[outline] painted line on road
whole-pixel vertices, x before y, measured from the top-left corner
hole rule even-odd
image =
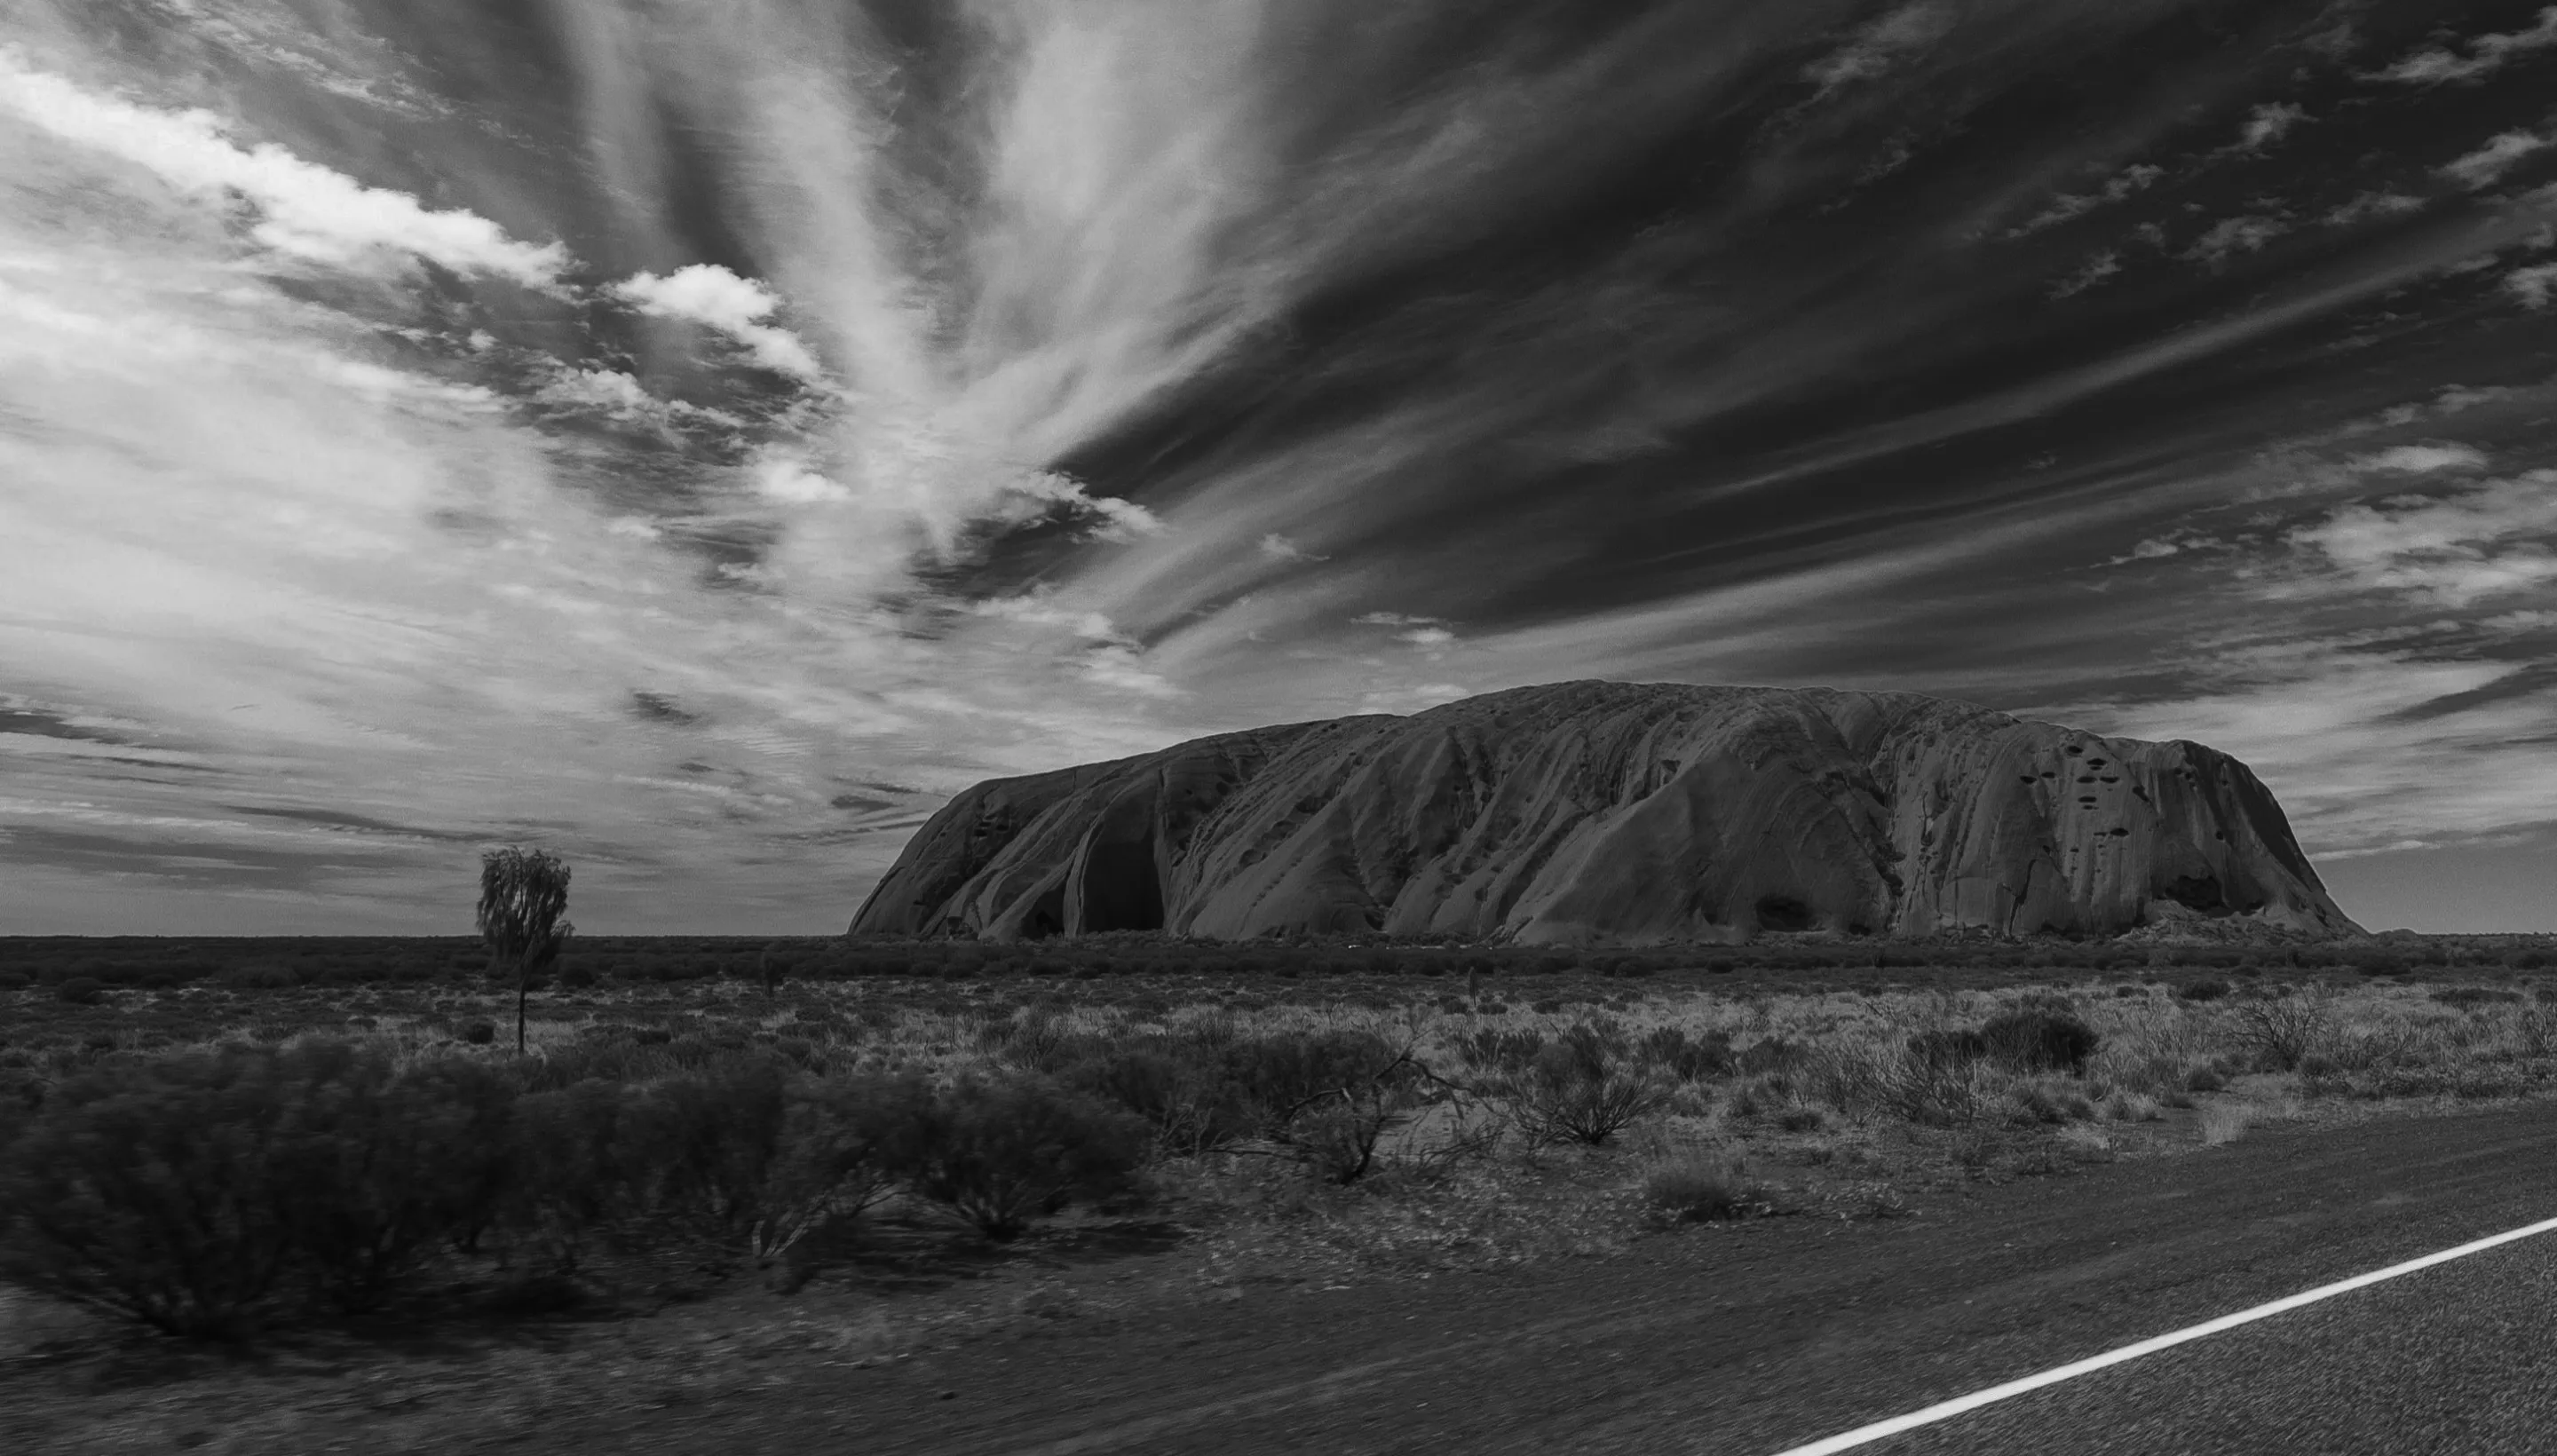
[[[2513,1242],[2557,1230],[2557,1217],[2312,1289],[1998,1386],[1781,1452],[1776,1456],[1822,1456],[1859,1446],[2204,1337]]]

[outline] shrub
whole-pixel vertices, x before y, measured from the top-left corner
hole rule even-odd
[[[645,1179],[629,1157],[638,1139],[625,1135],[623,1124],[631,1099],[620,1085],[591,1078],[562,1089],[525,1094],[514,1105],[502,1216],[513,1232],[529,1240],[546,1266],[563,1272],[576,1268],[589,1237],[623,1223],[638,1211]],[[459,1230],[457,1241],[466,1249],[476,1249],[481,1227]]]
[[[1742,1161],[1738,1157],[1718,1158],[1692,1155],[1665,1162],[1650,1172],[1642,1188],[1645,1204],[1675,1222],[1699,1222],[1743,1217],[1763,1202],[1764,1190],[1746,1176]]]
[[[2101,1037],[2074,1014],[2046,1009],[2023,1009],[2000,1014],[1983,1025],[1979,1033],[1991,1057],[2019,1070],[2083,1072],[2086,1060],[2095,1051]]]
[[[1731,1074],[1736,1066],[1728,1033],[1716,1028],[1692,1039],[1679,1026],[1661,1026],[1648,1033],[1638,1047],[1645,1061],[1683,1083]]]
[[[989,1238],[1001,1241],[1016,1237],[1032,1218],[1057,1211],[1075,1196],[1099,1196],[1123,1184],[1142,1159],[1146,1136],[1136,1119],[1098,1106],[1040,1078],[1017,1077],[995,1082],[969,1081],[945,1091],[920,1108],[904,1131],[897,1158],[917,1195],[942,1205]]]
[[[1965,1125],[1981,1116],[1996,1087],[1993,1077],[1984,1070],[1985,1048],[1976,1031],[1923,1032],[1904,1043],[1843,1040],[1823,1048],[1808,1062],[1808,1077],[1825,1101],[1854,1116],[1885,1113],[1933,1126]]]
[[[2234,1008],[2237,1036],[2241,1042],[2253,1049],[2260,1063],[2284,1073],[2298,1068],[2303,1059],[2326,1040],[2329,1028],[2322,999],[2314,995],[2285,995],[2245,1001]]]
[[[2223,998],[2231,993],[2227,982],[2216,979],[2204,979],[2187,983],[2177,989],[2174,993],[2179,998],[2190,1001],[2203,1002]]]
[[[1777,1118],[1778,1127],[1790,1132],[1808,1132],[1819,1130],[1824,1125],[1825,1116],[1819,1108],[1808,1106],[1795,1106],[1782,1111]]]
[[[2312,1052],[2301,1059],[2297,1067],[2302,1094],[2312,1097],[2336,1095],[2347,1090],[2349,1080],[2346,1069],[2337,1058],[2323,1053]]]
[[[2259,1110],[2251,1104],[2217,1103],[2203,1110],[2200,1123],[2201,1140],[2208,1145],[2221,1145],[2238,1139],[2259,1118]]]
[[[617,1149],[622,1166],[638,1186],[635,1206],[686,1233],[721,1242],[749,1230],[762,1216],[762,1198],[787,1113],[786,1068],[773,1058],[709,1054],[693,1069],[661,1080],[637,1095],[619,1121]]]
[[[475,1045],[485,1045],[493,1042],[496,1028],[493,1021],[483,1018],[471,1020],[463,1024],[459,1032],[462,1040]]]
[[[99,981],[91,977],[81,976],[66,980],[56,989],[57,999],[75,1005],[97,1005],[105,999],[107,990]]]
[[[1921,1032],[1911,1038],[1909,1049],[1911,1059],[1921,1067],[1931,1070],[1955,1068],[1988,1059],[1990,1048],[1985,1036],[1976,1029],[1958,1028]]]
[[[979,1034],[981,1044],[1013,1066],[1025,1071],[1045,1074],[1057,1072],[1071,1054],[1073,1040],[1065,1018],[1049,1006],[1023,1006],[1008,1021],[988,1023]]]
[[[1344,1185],[1358,1181],[1374,1168],[1376,1152],[1386,1132],[1408,1121],[1417,1107],[1420,1069],[1408,1052],[1371,1031],[1288,1032],[1233,1042],[1226,1053],[1234,1076],[1250,1103],[1261,1134],[1286,1148],[1323,1180]]]
[[[1657,1075],[1616,1055],[1599,1031],[1582,1022],[1568,1029],[1557,1041],[1542,1049],[1527,1067],[1509,1079],[1508,1090],[1522,1122],[1532,1137],[1598,1145],[1635,1121],[1661,1110],[1672,1092]]]
[[[375,1308],[415,1275],[444,1242],[469,1243],[492,1220],[510,1168],[505,1128],[515,1092],[490,1069],[467,1062],[427,1062],[401,1069],[387,1052],[314,1040],[286,1050],[242,1047],[115,1069],[65,1088],[28,1125],[5,1196],[11,1272],[29,1285],[188,1336],[234,1336],[292,1298],[351,1311]]]
[[[347,1312],[376,1308],[416,1273],[426,1257],[449,1236],[485,1226],[505,1176],[506,1125],[514,1095],[486,1068],[465,1063],[426,1063],[402,1074],[385,1051],[313,1041],[277,1055],[276,1074],[289,1096],[288,1116],[277,1149],[278,1186],[301,1269],[321,1299]]]
[[[1070,1084],[1142,1118],[1153,1130],[1158,1144],[1175,1155],[1192,1155],[1220,1148],[1252,1133],[1258,1123],[1251,1089],[1244,1086],[1222,1047],[1188,1037],[1164,1035],[1110,1048],[1072,1067],[1067,1074]]]
[[[1544,1047],[1546,1038],[1543,1032],[1534,1028],[1510,1029],[1495,1027],[1481,1027],[1454,1036],[1453,1043],[1459,1059],[1476,1071],[1516,1072],[1529,1064]]]
[[[728,1186],[727,1227],[742,1233],[753,1257],[766,1262],[887,1198],[902,1160],[914,1153],[909,1139],[929,1095],[918,1077],[795,1077],[782,1092],[782,1114],[768,1150],[759,1155],[750,1182],[736,1180]]]
[[[1780,1074],[1797,1069],[1805,1059],[1805,1051],[1780,1037],[1771,1037],[1752,1044],[1735,1061],[1736,1070],[1743,1075]]]
[[[2027,1082],[2010,1089],[2008,1095],[2008,1121],[2021,1125],[2057,1125],[2093,1119],[2096,1109],[2083,1094],[2072,1091],[2057,1091]]]
[[[2157,1121],[2162,1118],[2158,1101],[2144,1094],[2121,1088],[2115,1088],[2100,1103],[2100,1113],[2107,1121],[2122,1122],[2140,1122]]]
[[[293,1253],[294,1227],[278,1179],[277,1156],[289,1115],[272,1056],[254,1051],[167,1060],[95,1076],[61,1088],[12,1144],[0,1184],[0,1228],[6,1229],[5,1272],[13,1281],[60,1298],[130,1317],[174,1335],[232,1338],[245,1332],[273,1297]]]

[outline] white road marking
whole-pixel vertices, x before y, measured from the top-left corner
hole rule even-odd
[[[2119,1364],[2187,1342],[2496,1247],[2557,1230],[2557,1217],[2322,1286],[2118,1349],[1781,1452],[1776,1456],[1825,1456],[1958,1415],[1983,1406]]]

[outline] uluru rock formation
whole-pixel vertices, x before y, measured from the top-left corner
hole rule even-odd
[[[994,940],[1145,928],[1226,939],[1284,932],[1453,933],[1539,944],[1743,939],[1758,932],[2103,934],[2202,916],[2323,934],[2359,934],[2325,891],[2268,789],[2238,760],[2198,743],[2109,738],[1917,694],[1582,682],[1501,691],[1407,717],[1366,716],[1218,734],[1128,759],[981,783],[959,795],[919,831],[853,920],[854,934],[972,934]]]

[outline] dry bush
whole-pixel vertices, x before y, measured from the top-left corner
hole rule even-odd
[[[1050,1006],[1032,1005],[1018,1008],[1008,1020],[986,1022],[977,1036],[981,1045],[1019,1070],[1043,1075],[1057,1073],[1075,1051],[1075,1039],[1069,1019]]]
[[[2101,1042],[2100,1035],[2071,1011],[2035,1005],[2003,1013],[1988,1020],[1978,1031],[1987,1056],[2018,1070],[2081,1073]]]
[[[1841,1036],[1816,1050],[1807,1063],[1806,1083],[1819,1100],[1855,1118],[1890,1117],[1930,1126],[1964,1126],[1984,1117],[2013,1078],[1961,1048],[1922,1037],[1907,1042],[1884,1034]]]
[[[1456,1034],[1451,1040],[1456,1057],[1464,1067],[1476,1073],[1514,1073],[1524,1070],[1546,1046],[1546,1038],[1542,1029],[1483,1026]]]
[[[1223,1047],[1171,1033],[1158,1033],[1120,1042],[1071,1067],[1065,1075],[1069,1083],[1141,1117],[1153,1130],[1158,1146],[1170,1156],[1191,1156],[1223,1148],[1253,1134],[1259,1123],[1251,1093],[1234,1074]]]
[[[277,1151],[278,1194],[286,1203],[299,1270],[324,1302],[349,1312],[376,1308],[409,1283],[448,1239],[487,1222],[503,1185],[514,1089],[483,1064],[441,1059],[403,1068],[379,1048],[314,1041],[280,1054],[276,1068],[294,1104]]]
[[[1409,1040],[1398,1042],[1368,1028],[1237,1039],[1231,1051],[1236,1073],[1253,1100],[1263,1136],[1283,1148],[1323,1181],[1344,1185],[1359,1181],[1376,1168],[1378,1149],[1388,1133],[1408,1125],[1423,1105],[1425,1076]]]
[[[547,1271],[566,1272],[578,1267],[593,1240],[612,1235],[643,1207],[646,1170],[629,1155],[634,1138],[623,1130],[631,1100],[622,1085],[590,1079],[568,1087],[523,1095],[514,1103],[506,1182],[500,1199],[502,1232]],[[489,1228],[483,1226],[457,1231],[457,1243],[473,1252]]]
[[[920,1131],[931,1095],[918,1078],[807,1076],[776,1057],[751,1057],[661,1081],[628,1102],[618,1121],[615,1180],[631,1186],[626,1212],[721,1246],[739,1248],[761,1263],[779,1257],[829,1225],[856,1217],[884,1198],[923,1151]]]
[[[1528,1066],[1504,1084],[1521,1125],[1534,1139],[1598,1144],[1665,1106],[1673,1090],[1671,1084],[1652,1069],[1629,1058],[1598,1028],[1583,1022],[1566,1030],[1556,1041],[1543,1049]]]
[[[1655,1027],[1637,1044],[1636,1052],[1643,1061],[1680,1082],[1688,1083],[1729,1075],[1736,1066],[1729,1033],[1716,1027],[1691,1036],[1686,1028],[1675,1024]]]
[[[2124,1088],[2115,1088],[2104,1097],[2098,1106],[2099,1114],[2107,1121],[2130,1123],[2157,1121],[2163,1117],[2159,1100],[2143,1093]]]
[[[2239,1001],[2229,1009],[2239,1043],[2253,1051],[2262,1064],[2279,1071],[2294,1071],[2332,1032],[2325,993],[2311,991]]]
[[[966,1081],[919,1106],[903,1130],[897,1157],[915,1194],[943,1206],[990,1239],[1013,1239],[1038,1215],[1057,1211],[1073,1198],[1102,1196],[1121,1188],[1143,1160],[1146,1138],[1139,1121],[1041,1080],[1022,1077],[1002,1081]]]
[[[2221,1145],[2238,1139],[2246,1129],[2260,1120],[2260,1111],[2254,1104],[2234,1102],[2217,1102],[2203,1108],[2200,1121],[2200,1139],[2207,1145]]]
[[[0,1180],[0,1224],[8,1236],[0,1271],[26,1287],[187,1337],[234,1337],[246,1332],[273,1301],[290,1268],[295,1244],[292,1211],[280,1180],[279,1146],[288,1134],[293,1101],[270,1054],[236,1053],[169,1059],[138,1070],[104,1072],[61,1088],[11,1144]]]
[[[1646,1174],[1642,1190],[1645,1205],[1669,1222],[1700,1222],[1740,1218],[1763,1210],[1768,1194],[1763,1185],[1748,1176],[1743,1160],[1737,1155],[1688,1154],[1663,1161]]]
[[[19,1282],[183,1335],[234,1336],[279,1313],[376,1308],[410,1284],[447,1244],[467,1241],[495,1219],[507,1177],[513,1087],[485,1065],[437,1058],[403,1066],[386,1048],[314,1040],[283,1048],[237,1047],[105,1068],[62,1086],[25,1123],[6,1153],[10,1175],[0,1193],[9,1274]]]
[[[2055,1087],[2039,1080],[2019,1080],[2005,1090],[2003,1110],[2005,1122],[2014,1125],[2059,1125],[2092,1120],[2096,1114],[2095,1106],[2081,1090],[2066,1086]]]

